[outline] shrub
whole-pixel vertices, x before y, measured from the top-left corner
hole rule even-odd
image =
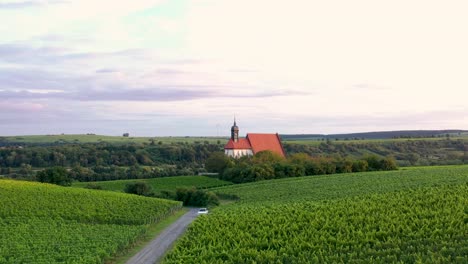
[[[205,167],[208,172],[210,172],[222,174],[226,168],[232,167],[233,163],[224,153],[220,152],[216,152],[211,154],[209,158],[206,160]]]
[[[213,192],[209,192],[202,190],[194,188],[178,188],[176,191],[176,200],[178,201],[182,201],[184,206],[202,206],[215,205],[219,205],[219,198]]]
[[[147,196],[153,196],[154,194],[151,186],[149,185],[145,182],[137,182],[133,183],[130,183],[126,184],[124,191],[127,193],[140,195]]]
[[[37,181],[45,183],[50,183],[65,186],[70,186],[72,181],[72,180],[69,176],[67,170],[63,167],[51,167],[53,168],[48,168],[37,173],[36,177]]]

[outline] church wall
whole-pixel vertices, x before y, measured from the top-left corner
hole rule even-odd
[[[253,153],[251,149],[225,149],[225,155],[228,155],[226,156],[237,158],[248,155],[251,156],[253,155]]]

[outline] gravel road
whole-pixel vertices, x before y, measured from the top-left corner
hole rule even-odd
[[[185,231],[187,227],[198,215],[198,208],[193,208],[188,212],[167,228],[158,236],[153,240],[143,249],[129,260],[125,264],[151,264],[159,262],[166,252],[170,247]]]

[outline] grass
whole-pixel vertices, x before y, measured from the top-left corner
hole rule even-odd
[[[333,139],[330,139],[330,142],[340,144],[352,144],[350,143],[356,144],[379,143],[405,142],[410,141],[431,141],[448,140],[444,137],[438,137],[432,138],[431,136],[427,138],[408,138],[386,139],[361,139],[357,140],[353,139],[347,140],[341,139],[337,140]],[[285,143],[305,145],[319,145],[327,142],[326,140],[312,139],[300,139],[296,140],[292,139],[287,139],[282,141]],[[468,141],[468,136],[462,136],[451,136],[449,140],[461,140]]]
[[[153,140],[157,145],[159,142],[164,143],[177,143],[181,142],[194,143],[198,142],[201,143],[207,142],[215,144],[219,141],[224,142],[228,139],[224,137],[151,137],[134,137],[112,136],[101,135],[69,134],[61,134],[59,135],[31,135],[17,136],[1,137],[0,142],[26,143],[39,144],[64,143],[98,143],[102,142],[111,143],[151,143]]]
[[[140,182],[144,182],[148,183],[152,187],[155,192],[168,191],[174,191],[178,188],[188,188],[192,187],[203,188],[210,188],[229,185],[233,183],[214,178],[203,176],[177,176],[175,177],[168,177],[158,178],[144,179],[122,180],[109,181],[91,182],[77,182],[73,183],[72,187],[79,187],[83,188],[90,184],[94,184],[100,186],[105,190],[115,191],[119,192],[123,192],[125,187],[128,183]]]
[[[140,251],[150,242],[159,235],[159,234],[176,221],[187,212],[189,211],[189,208],[183,208],[172,215],[161,221],[155,224],[150,225],[148,229],[146,234],[142,236],[138,242],[134,244],[128,249],[115,256],[107,261],[105,263],[114,264],[122,264],[126,263],[129,259],[135,255]]]

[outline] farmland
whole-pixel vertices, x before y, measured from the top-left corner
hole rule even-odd
[[[75,187],[85,187],[89,184],[100,186],[104,190],[109,190],[114,191],[123,192],[125,187],[127,183],[141,182],[145,182],[152,187],[155,192],[168,191],[174,191],[178,188],[187,188],[191,187],[204,188],[209,188],[223,186],[232,184],[231,182],[223,181],[216,178],[212,178],[204,176],[179,176],[175,177],[153,178],[149,179],[129,180],[103,181],[101,182],[77,182],[72,185]]]
[[[288,202],[329,200],[333,199],[344,198],[372,193],[378,193],[395,191],[414,188],[435,186],[445,184],[459,184],[468,182],[468,166],[458,166],[422,167],[404,168],[397,171],[388,171],[342,174],[311,176],[264,181],[253,183],[241,184],[211,189],[217,193],[235,195],[239,197],[241,203],[251,203]]]
[[[184,238],[179,241],[174,250],[165,258],[165,263],[290,263],[325,262],[366,263],[370,261],[381,263],[395,262],[448,263],[466,263],[468,250],[465,212],[468,205],[468,166],[427,167],[388,172],[375,172],[306,177],[258,182],[216,188],[217,193],[234,194],[240,197],[240,201],[219,207],[209,215],[196,220]]]
[[[62,144],[93,143],[113,143],[117,144],[140,143],[149,143],[153,141],[156,143],[189,143],[202,142],[217,143],[218,140],[227,140],[223,137],[149,137],[133,137],[113,136],[89,134],[60,134],[56,135],[30,135],[18,136],[0,137],[0,143],[33,144]]]
[[[57,263],[61,262],[74,263],[100,263],[133,243],[146,232],[149,224],[156,223],[181,208],[181,203],[170,201],[111,192],[104,192],[72,188],[66,188],[52,185],[8,180],[0,180],[0,241],[0,263]]]

